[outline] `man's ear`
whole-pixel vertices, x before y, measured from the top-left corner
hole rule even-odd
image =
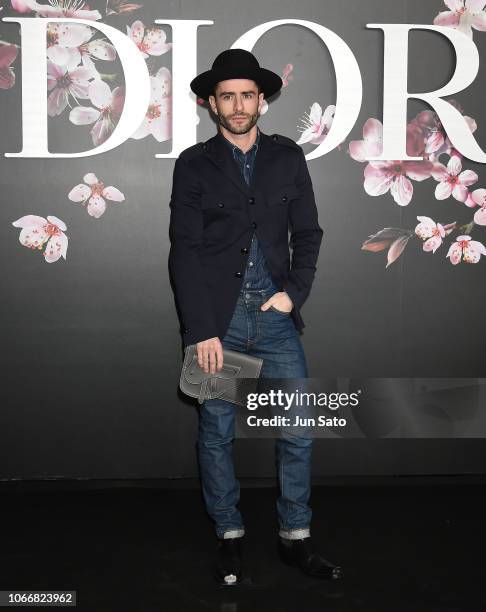
[[[264,100],[264,92],[260,92],[259,95],[259,102],[258,106],[259,110],[260,110]]]
[[[217,113],[218,115],[215,101],[215,97],[212,95],[211,94],[208,98],[208,103],[209,101],[212,110],[217,116]]]

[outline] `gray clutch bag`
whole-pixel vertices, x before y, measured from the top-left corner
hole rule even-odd
[[[251,356],[244,353],[223,348],[223,368],[213,374],[206,372],[198,365],[196,344],[186,346],[183,366],[181,373],[179,386],[182,392],[193,397],[197,397],[200,404],[206,399],[214,399],[219,398],[239,405],[246,406],[248,393],[256,392],[262,365],[263,359]]]

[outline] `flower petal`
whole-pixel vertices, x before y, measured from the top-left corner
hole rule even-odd
[[[109,200],[113,201],[120,202],[125,200],[125,197],[123,193],[115,187],[113,186],[108,186],[103,190],[102,195]]]
[[[444,2],[448,8],[452,11],[459,11],[463,9],[464,7],[464,0],[444,0]]]
[[[450,247],[446,256],[450,258],[450,260],[453,265],[457,265],[461,260],[462,254],[462,249],[460,245],[456,242],[454,242]]]
[[[477,225],[486,226],[486,207],[481,207],[475,212],[474,217],[474,221]]]
[[[466,0],[465,3],[466,10],[472,13],[477,13],[483,10],[486,4],[486,0]]]
[[[394,178],[393,173],[378,171],[377,173],[366,177],[364,183],[364,188],[367,194],[372,196],[376,196],[381,195],[387,192],[390,188],[393,182]]]
[[[470,170],[465,170],[459,174],[458,179],[462,185],[464,185],[468,186],[478,181],[478,176],[474,171]]]
[[[391,245],[388,251],[387,258],[387,263],[386,268],[392,263],[400,256],[407,244],[411,236],[403,236],[394,241]]]
[[[66,107],[68,103],[68,97],[67,92],[63,89],[57,87],[48,95],[47,107],[47,111],[49,116],[53,117],[61,114]]]
[[[36,215],[26,215],[11,223],[13,226],[22,228],[27,227],[33,227],[42,228],[47,222],[46,218]]]
[[[52,215],[48,215],[50,216],[47,216],[47,220],[52,224],[55,225],[61,230],[65,231],[67,228],[66,224],[60,219],[57,217]]]
[[[396,178],[391,187],[390,191],[396,203],[402,206],[408,205],[412,198],[413,194],[413,186],[411,182],[407,177],[403,175],[396,176]]]
[[[110,88],[108,84],[100,79],[95,79],[89,86],[89,96],[93,104],[100,109],[104,107],[110,106],[112,99],[112,93]]]
[[[69,115],[69,119],[73,124],[78,125],[87,125],[95,122],[100,116],[100,111],[91,107],[77,106],[71,110]]]
[[[452,155],[454,156],[451,156],[447,165],[447,170],[449,174],[450,175],[455,176],[459,174],[460,173],[462,169],[462,165],[461,161],[458,156]]]
[[[460,184],[456,184],[453,188],[452,193],[453,197],[457,200],[461,202],[465,202],[467,200],[468,192],[467,187],[464,186]]]
[[[47,243],[46,248],[44,252],[44,258],[47,263],[52,263],[58,260],[61,256],[65,256],[67,249],[67,237],[62,233],[51,236]]]
[[[91,189],[87,185],[83,184],[78,184],[69,191],[68,197],[71,201],[76,202],[84,202],[90,197],[91,193]]]
[[[434,235],[424,242],[423,246],[423,250],[427,252],[428,252],[432,251],[434,254],[437,249],[442,243],[442,239],[438,236]]]
[[[459,16],[456,12],[449,11],[445,11],[441,12],[434,18],[433,23],[435,25],[450,27],[456,28],[459,24]]]
[[[91,198],[87,207],[87,210],[90,215],[96,218],[98,218],[102,216],[106,209],[106,203],[104,199],[100,196],[95,196]]]
[[[445,181],[437,184],[435,191],[435,195],[436,199],[441,200],[447,199],[451,195],[452,191],[452,184],[447,181]]]
[[[87,46],[90,54],[98,59],[108,61],[114,61],[116,58],[116,51],[113,45],[104,40],[100,39],[93,40],[95,41],[90,41]]]
[[[97,176],[93,172],[89,172],[83,176],[83,179],[87,185],[94,185],[100,182]]]

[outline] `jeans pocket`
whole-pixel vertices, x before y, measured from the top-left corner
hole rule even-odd
[[[272,305],[270,305],[270,309],[271,309],[277,313],[284,316],[289,316],[290,314],[290,312],[287,312],[281,311],[276,308]]]

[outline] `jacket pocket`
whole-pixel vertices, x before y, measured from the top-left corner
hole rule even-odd
[[[208,209],[221,209],[222,212],[229,208],[240,208],[240,203],[238,197],[233,193],[226,193],[206,192],[201,195],[201,207],[203,210]]]
[[[270,194],[266,196],[266,202],[268,206],[287,206],[291,201],[300,197],[300,192],[298,188],[295,184],[289,184],[284,186],[283,186],[276,189]]]

